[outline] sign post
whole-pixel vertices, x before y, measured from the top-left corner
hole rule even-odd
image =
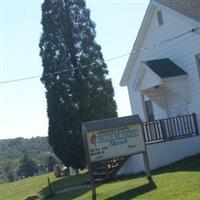
[[[144,160],[144,165],[146,170],[146,174],[149,181],[152,181],[151,177],[148,158],[145,144],[144,139],[144,135],[141,120],[137,114],[133,116],[123,117],[87,122],[83,123],[82,130],[85,150],[86,156],[87,164],[90,174],[90,178],[92,190],[92,200],[96,200],[96,196],[95,181],[93,175],[92,163],[118,158],[123,156],[127,156],[142,153]]]
[[[91,164],[91,162],[89,154],[89,150],[86,136],[87,133],[85,128],[83,125],[82,129],[83,139],[85,150],[85,154],[87,165],[88,170],[90,175],[91,188],[92,192],[92,200],[96,200],[96,192],[95,181],[93,176],[93,172]]]

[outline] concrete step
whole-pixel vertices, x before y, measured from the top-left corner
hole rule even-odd
[[[96,176],[100,176],[105,175],[106,177],[107,173],[103,172],[94,172],[93,175]]]
[[[98,178],[93,180],[95,180],[95,182],[103,182],[109,179],[105,178]]]

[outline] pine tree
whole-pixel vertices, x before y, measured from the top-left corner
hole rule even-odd
[[[83,145],[81,133],[81,128],[82,122],[87,121],[113,117],[117,117],[116,104],[114,100],[114,93],[111,80],[107,78],[108,71],[101,52],[101,48],[95,41],[96,34],[95,29],[95,25],[90,18],[90,11],[86,7],[84,0],[45,0],[42,6],[42,19],[43,33],[40,42],[40,54],[42,58],[43,68],[43,72],[42,81],[46,87],[47,110],[49,121],[49,141],[53,148],[56,154],[65,165],[77,168],[83,168],[85,162]]]

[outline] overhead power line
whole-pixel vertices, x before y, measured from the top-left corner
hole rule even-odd
[[[3,84],[11,83],[15,82],[19,82],[33,79],[40,78],[41,78],[41,75],[34,75],[36,76],[31,76],[15,79],[8,80],[2,81],[0,81],[0,85]],[[53,72],[54,73],[49,73],[42,75],[45,76],[49,76],[54,74],[58,74],[73,70],[78,70],[90,67],[95,66],[96,63],[90,63],[92,64],[85,65],[75,68],[71,69],[67,69]],[[113,61],[126,56],[130,55],[130,53],[128,53],[115,57],[105,60],[105,62],[108,62]]]
[[[4,81],[0,82],[0,84],[3,84],[16,82],[29,80],[37,78],[40,78],[42,76],[40,75],[34,75],[36,76],[32,76],[21,78],[9,80]]]
[[[121,58],[132,54],[136,54],[142,51],[148,50],[156,47],[161,46],[166,43],[175,40],[184,36],[190,33],[197,32],[198,32],[199,28],[194,28],[192,29],[187,31],[183,33],[171,38],[166,40],[159,43],[154,44],[148,47],[143,47],[138,50],[135,50],[129,53],[124,54],[108,59],[104,61],[106,62],[110,62]],[[0,85],[5,84],[11,83],[24,81],[39,78],[41,78],[41,75],[34,75],[32,76],[31,76],[20,78],[8,80],[2,81],[0,81]],[[78,70],[94,66],[97,64],[95,63],[91,63],[91,64],[80,66],[76,68],[71,69],[67,69],[58,71],[56,71],[52,73],[43,74],[43,76],[49,76],[53,74],[58,74],[73,70]]]

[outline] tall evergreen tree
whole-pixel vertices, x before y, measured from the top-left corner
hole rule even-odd
[[[106,78],[108,71],[101,52],[101,48],[95,41],[96,34],[95,29],[95,25],[90,18],[90,11],[86,7],[84,0],[45,0],[42,6],[42,19],[43,33],[40,42],[40,54],[42,58],[43,66],[43,72],[42,81],[46,87],[47,110],[49,121],[49,141],[57,155],[65,165],[80,168],[84,167],[84,152],[81,133],[81,126],[82,122],[87,121],[112,117],[117,117],[116,104],[113,98],[114,94],[111,80]]]

